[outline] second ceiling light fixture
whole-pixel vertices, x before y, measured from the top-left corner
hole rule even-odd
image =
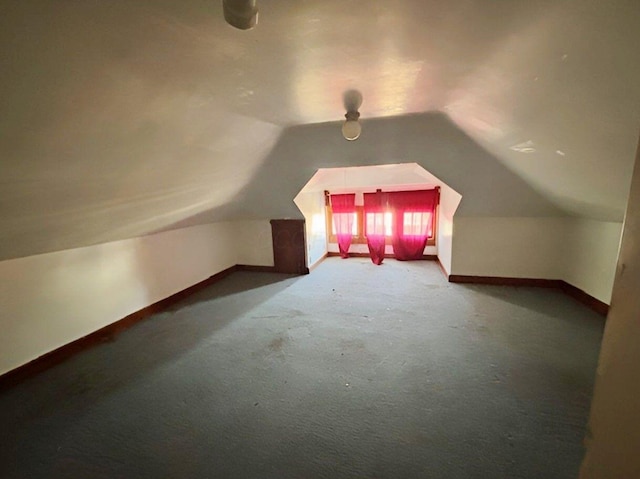
[[[247,30],[255,27],[258,21],[258,15],[257,0],[223,0],[223,11],[225,20],[233,27],[243,30]]]
[[[343,100],[344,106],[347,111],[345,115],[346,120],[342,127],[342,132],[343,136],[346,140],[353,141],[358,139],[361,133],[361,126],[359,122],[360,114],[358,110],[362,103],[362,94],[356,90],[349,90],[343,94]]]

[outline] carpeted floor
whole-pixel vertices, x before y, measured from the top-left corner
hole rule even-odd
[[[258,273],[237,273],[168,311],[155,316],[119,336],[116,341],[96,347],[0,395],[0,477],[5,478],[457,478],[576,478],[583,451],[582,446],[604,319],[555,290],[448,284],[434,262],[385,262],[379,268],[364,258],[330,258],[305,277]]]

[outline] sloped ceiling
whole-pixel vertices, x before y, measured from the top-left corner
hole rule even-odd
[[[225,25],[218,0],[76,1],[0,1],[0,259],[98,243],[200,222],[249,217],[270,217],[296,214],[292,198],[319,167],[418,162],[464,195],[460,213],[487,215],[574,215],[617,221],[622,219],[629,186],[640,117],[640,3],[636,0],[509,0],[405,0],[317,0],[293,1],[259,0],[260,20],[256,29],[242,32]],[[341,139],[337,121],[343,116],[342,92],[354,88],[362,93],[363,138],[352,144]],[[525,194],[514,204],[508,204],[521,186]],[[441,139],[431,149],[422,138]]]
[[[440,180],[414,163],[401,164],[357,167],[319,169],[315,175],[310,179],[300,193],[321,193],[328,191],[333,194],[348,193],[355,191],[372,192],[379,188],[388,191],[424,189],[433,188],[442,184]]]

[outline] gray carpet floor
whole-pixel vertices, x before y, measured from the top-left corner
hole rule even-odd
[[[541,289],[448,284],[434,262],[385,262],[380,267],[363,258],[329,258],[306,277],[239,272],[121,334],[115,341],[92,348],[0,395],[0,478],[475,478],[576,478],[583,453],[583,441],[604,319],[559,292]]]

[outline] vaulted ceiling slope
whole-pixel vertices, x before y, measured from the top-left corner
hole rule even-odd
[[[464,195],[459,214],[505,216],[570,214],[606,220],[621,221],[628,192],[640,117],[640,3],[636,0],[456,0],[319,0],[291,1],[259,0],[260,22],[253,31],[239,31],[225,24],[218,0],[64,1],[33,0],[26,2],[0,1],[0,259],[93,244],[196,223],[239,218],[264,218],[300,215],[291,200],[318,167],[417,162]],[[343,91],[354,88],[362,93],[363,136],[350,144],[340,137],[339,123]]]

